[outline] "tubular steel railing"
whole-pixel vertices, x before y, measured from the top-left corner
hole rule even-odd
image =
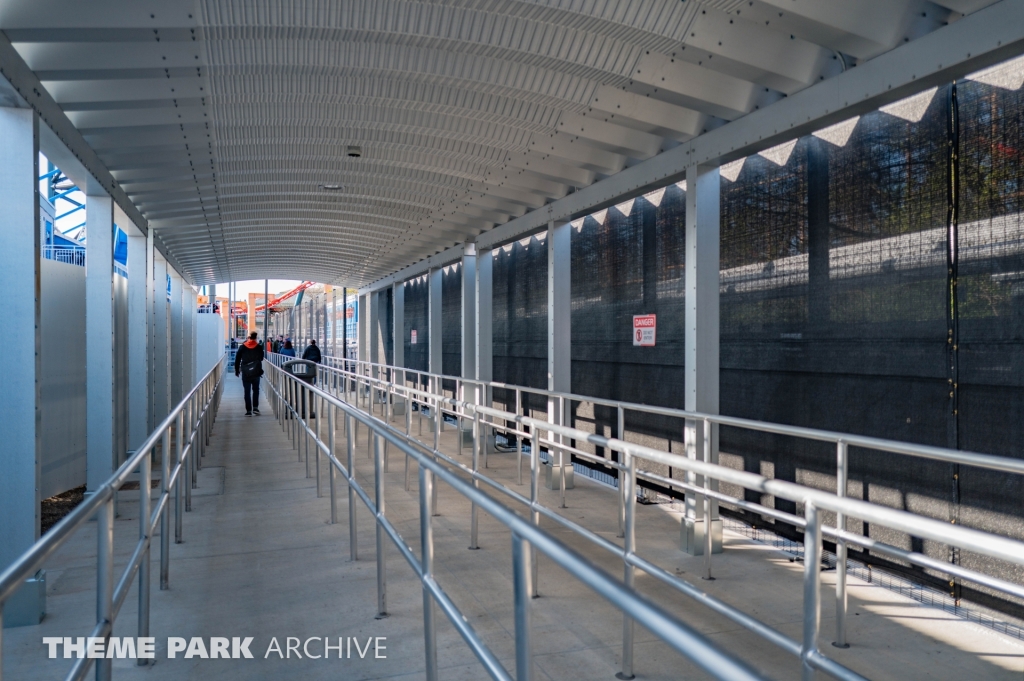
[[[435,476],[472,502],[474,518],[479,507],[506,526],[512,533],[516,658],[515,680],[533,680],[530,622],[530,601],[536,594],[536,549],[625,613],[627,619],[640,621],[660,638],[714,678],[736,680],[764,678],[760,674],[657,605],[623,585],[537,525],[536,519],[526,520],[509,507],[479,490],[477,476],[469,482],[439,462],[457,463],[435,449],[426,451],[418,442],[371,414],[362,412],[331,391],[310,384],[276,366],[289,358],[272,358],[269,382],[275,414],[299,451],[300,461],[305,453],[307,473],[312,459],[316,461],[317,493],[321,492],[320,457],[328,457],[332,523],[337,523],[336,472],[340,472],[348,485],[350,548],[352,558],[357,559],[356,513],[358,497],[375,517],[378,615],[387,615],[385,541],[390,538],[422,583],[424,630],[427,680],[437,681],[438,675],[434,602],[444,612],[492,678],[509,681],[513,678],[434,579],[431,518],[436,508]],[[385,490],[384,481],[386,444],[395,448],[409,460],[419,465],[419,491],[421,550],[418,558],[385,514]],[[357,423],[366,426],[374,463],[374,499],[355,480],[354,452],[357,445]],[[345,464],[336,457],[336,412],[340,410],[345,418]],[[327,432],[321,435],[320,424],[326,410]],[[320,415],[314,428],[308,421],[313,413]],[[474,446],[474,462],[478,461],[478,446]],[[477,426],[482,411],[474,412]],[[537,478],[534,470],[534,492]]]
[[[321,388],[310,386],[277,369],[273,372],[279,418],[286,409],[295,418],[289,428],[297,447],[305,439],[307,468],[312,445],[320,494],[320,454],[325,452],[331,462],[331,521],[337,521],[334,467],[339,467],[349,484],[350,535],[353,559],[356,552],[354,523],[355,497],[376,508],[350,475],[352,450],[357,443],[359,423],[369,428],[380,508],[378,519],[378,586],[383,600],[382,533],[392,538],[412,565],[416,559],[383,515],[383,477],[388,444],[406,454],[406,490],[411,460],[436,474],[471,500],[470,547],[477,547],[477,514],[480,507],[496,517],[526,544],[531,544],[553,558],[569,550],[539,530],[545,541],[504,521],[514,511],[480,490],[481,484],[530,510],[530,527],[537,528],[541,515],[623,559],[623,581],[614,583],[618,606],[624,611],[622,676],[633,674],[633,614],[621,603],[637,596],[631,589],[636,568],[800,658],[805,680],[820,670],[840,679],[862,679],[857,673],[831,659],[818,649],[821,607],[819,589],[823,535],[837,543],[836,645],[846,647],[846,548],[849,544],[979,584],[1018,598],[1024,598],[1022,586],[976,571],[939,561],[921,553],[892,546],[846,530],[846,519],[855,519],[1024,566],[1024,542],[847,497],[848,447],[853,446],[1019,474],[1024,472],[1024,462],[1001,457],[748,420],[435,375],[379,364],[327,358],[318,378]],[[805,530],[804,591],[804,630],[799,642],[636,554],[635,486],[644,479],[691,494],[707,528],[711,526],[714,501],[790,523]],[[835,443],[838,489],[832,493],[733,469],[713,463],[712,430],[715,424]],[[540,451],[543,446],[561,462],[568,453],[616,470],[622,478],[618,497],[622,546],[559,515],[538,502]],[[624,412],[635,411],[683,419],[703,434],[702,460],[623,441]],[[530,493],[529,498],[480,472],[481,457],[486,468],[487,447],[482,443],[485,428],[517,437],[518,484],[522,484],[522,440],[529,441]],[[554,423],[570,400],[616,407],[619,421],[619,438],[611,438]],[[517,406],[526,392],[545,395],[555,418],[542,420],[458,399],[468,385],[475,400],[487,399],[486,390],[497,387],[515,391]],[[328,443],[303,419],[294,406],[316,398],[346,413],[348,469],[335,459],[333,411],[329,412]],[[460,455],[463,423],[471,423],[473,446],[470,466],[440,451],[440,435],[446,413],[458,421]],[[787,513],[717,491],[718,481],[805,505],[803,516]],[[443,607],[494,678],[507,678],[493,669],[493,660],[478,653],[479,644],[448,607]],[[640,468],[643,461],[685,470],[686,480],[671,479]],[[423,443],[413,437],[411,423],[414,408],[419,414],[420,436],[425,419],[432,425],[432,443]],[[618,462],[597,456],[571,445],[575,440],[620,453]],[[703,578],[712,577],[712,532],[704,531]],[[404,432],[389,424],[398,404],[404,406]],[[421,484],[421,512],[437,506],[436,486],[424,502]],[[836,527],[822,525],[821,511],[836,513]],[[453,397],[441,394],[442,381],[456,381]],[[526,583],[536,593],[537,577],[535,560]],[[430,572],[413,566],[426,586]],[[561,506],[565,506],[564,468],[560,488]],[[271,355],[270,362],[279,365],[290,358]],[[656,621],[638,620],[658,634]],[[569,570],[583,569],[576,554]],[[720,678],[734,678],[709,670]],[[517,657],[523,652],[517,639]]]
[[[223,357],[199,382],[114,474],[49,531],[0,575],[0,681],[3,675],[2,606],[8,598],[87,522],[95,519],[97,523],[97,605],[96,624],[89,636],[107,640],[137,574],[139,579],[138,637],[149,637],[150,603],[150,552],[152,537],[160,524],[160,590],[167,590],[169,583],[170,499],[174,497],[174,531],[176,544],[182,542],[182,511],[191,511],[192,491],[205,449],[209,442],[221,395],[224,372]],[[114,561],[113,557],[115,498],[122,486],[136,470],[139,474],[139,538],[131,558],[115,584]],[[96,680],[110,680],[113,660],[83,656],[77,659],[66,677],[67,681],[84,679],[92,664],[96,663]],[[161,467],[160,492],[154,507],[151,503],[153,458],[159,442]],[[183,475],[187,476],[186,485],[181,484]],[[171,431],[175,433],[172,451]]]

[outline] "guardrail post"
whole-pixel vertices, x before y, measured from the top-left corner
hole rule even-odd
[[[385,387],[382,391],[384,399],[384,403],[381,408],[383,418],[386,424],[390,425],[391,421],[391,393],[393,389],[393,385],[385,383]],[[384,471],[389,472],[389,443],[386,439],[384,442]]]
[[[480,446],[479,437],[480,427],[479,412],[474,412],[473,430],[472,467],[474,474],[478,472]],[[468,549],[475,550],[479,548],[478,539],[478,508],[476,504],[471,501],[471,543]],[[472,480],[472,484],[475,489],[479,489],[479,482],[475,475]],[[461,428],[458,436],[461,437]]]
[[[539,449],[537,441],[536,430],[530,432],[531,479],[530,493],[531,505],[531,521],[536,526],[540,525],[540,515],[537,509],[539,502]],[[530,556],[531,570],[531,577],[530,582],[533,598],[539,597],[538,588],[539,579],[537,557],[535,550]]]
[[[623,475],[620,470],[619,501],[619,530],[618,537],[624,537],[625,519],[625,507],[628,502],[626,485],[622,484],[621,475]],[[617,408],[617,430],[615,437],[625,442],[624,425],[624,409],[620,404]],[[608,455],[612,455],[611,450]]]
[[[523,457],[522,446],[522,438],[518,433],[515,435],[516,441],[517,471],[517,485],[523,485],[522,474],[522,461]],[[516,416],[520,415],[522,411],[522,397],[520,389],[516,388],[515,393],[515,412]],[[522,429],[516,426],[516,432]],[[482,388],[481,391],[486,390]]]
[[[357,506],[356,502],[354,460],[354,435],[352,425],[353,417],[346,413],[345,418],[346,423],[347,463],[348,478],[347,483],[348,488],[349,516],[350,550],[350,559],[356,562],[358,553],[357,548],[357,535],[356,518]]]
[[[441,397],[435,393],[433,414],[435,423],[433,446],[433,458],[436,463],[437,457],[436,453],[439,451],[441,427],[443,421],[443,417],[441,411]],[[439,515],[438,489],[439,485],[434,485],[433,489],[432,510],[434,515]],[[435,382],[435,387],[439,385],[434,378]]]
[[[321,427],[319,427],[319,423],[324,420],[324,398],[314,393],[311,398],[316,407],[316,474],[316,500],[324,496],[321,492],[321,474],[318,473],[321,468],[321,460],[318,459],[321,454],[321,450],[318,445],[323,441],[321,438]]]
[[[171,467],[171,455],[169,447],[161,447],[161,473],[160,498],[167,497],[165,505],[160,517],[161,526],[160,559],[160,590],[166,590],[169,586],[169,546],[170,524],[170,493],[169,482]],[[179,412],[175,424],[175,445],[176,459],[180,459],[183,434],[184,412],[186,407],[184,405]]]
[[[197,392],[196,401],[191,416],[192,422],[189,428],[193,435],[187,457],[181,466],[177,483],[179,487],[184,485],[185,511],[191,512],[191,492],[194,482],[194,478],[192,470],[197,454],[201,449],[202,441],[201,420],[198,415],[202,413]],[[181,542],[179,531],[178,543]]]
[[[140,463],[140,498],[139,505],[140,541],[148,542],[138,570],[138,634],[140,638],[149,636],[150,622],[151,560],[150,562],[151,538],[150,500],[152,469],[152,449],[142,459]],[[139,658],[137,664],[144,667],[147,663],[147,659]],[[166,458],[166,449],[163,454]]]
[[[438,675],[437,646],[435,624],[435,613],[432,595],[425,582],[433,579],[433,568],[434,546],[431,521],[432,512],[430,507],[433,484],[433,473],[420,465],[419,470],[419,486],[421,545],[421,565],[423,584],[423,606],[426,677],[429,681],[437,681]]]
[[[300,417],[301,411],[299,405],[299,393],[300,387],[296,378],[289,377],[289,394],[291,402],[292,420],[291,428],[293,445],[295,446],[297,453],[298,461],[302,462],[302,450],[300,436]]]
[[[836,639],[832,645],[841,648],[848,648],[850,644],[846,640],[846,619],[848,606],[847,589],[847,542],[843,539],[837,538],[836,547]],[[837,497],[846,497],[848,476],[848,447],[845,441],[839,440],[837,444]],[[845,513],[836,513],[836,529],[842,531],[846,530]]]
[[[560,508],[567,508],[566,503],[566,476],[565,474],[564,447],[559,446],[558,450],[560,481]],[[560,396],[558,399],[558,407],[559,411],[558,420],[558,424],[564,426],[566,419],[566,415],[564,397]],[[552,433],[552,442],[556,437],[560,446],[564,444],[562,435],[555,436]]]
[[[97,624],[110,629],[102,629],[104,642],[108,644],[113,623],[114,567],[113,545],[114,503],[111,498],[97,510],[97,534],[98,538],[97,557]],[[96,659],[96,681],[110,681],[113,659]]]
[[[514,594],[516,663],[516,681],[531,681],[533,677],[530,612],[531,608],[531,596],[535,594],[535,585],[532,584],[531,571],[532,556],[535,552],[527,541],[513,533],[512,538],[512,547]]]
[[[412,400],[406,392],[405,401],[405,433],[407,437],[411,435],[411,420]],[[405,473],[404,486],[405,492],[410,490],[409,476],[410,468],[410,457],[406,454],[405,459],[404,473]],[[403,384],[405,382],[403,377]]]
[[[175,465],[178,469],[178,474],[174,484],[175,502],[175,544],[182,543],[182,514],[183,510],[182,491],[182,480],[185,473],[185,467],[181,465],[182,457],[182,447],[176,447],[176,452]],[[193,413],[192,407],[194,400],[194,394],[193,398],[188,401],[186,408],[189,438],[190,442],[194,426]]]
[[[803,638],[801,650],[802,674],[802,681],[813,681],[815,677],[815,669],[811,663],[811,658],[817,651],[817,643],[820,627],[820,592],[819,588],[821,565],[821,531],[819,511],[813,503],[808,501],[805,505],[805,513],[806,525],[804,539]]]
[[[385,516],[384,480],[382,468],[382,458],[383,452],[380,443],[380,435],[374,433],[371,439],[373,443],[374,455],[375,491],[376,520],[375,524],[376,534],[376,556],[378,609],[377,620],[388,616],[386,601],[386,569],[385,556],[386,540],[384,528],[382,522]]]
[[[304,383],[300,388],[301,392],[302,424],[303,444],[307,479],[313,477],[310,464],[311,427],[310,427],[313,411],[312,406],[313,396],[311,391]]]
[[[712,499],[706,493],[703,495],[704,537],[703,580],[713,580],[712,571],[712,555],[713,543],[712,520]],[[706,463],[712,463],[711,441],[712,435],[712,424],[706,417],[703,421],[703,456]],[[711,489],[711,476],[703,476],[703,485],[705,492]]]
[[[335,458],[336,433],[335,430],[335,416],[336,408],[334,404],[328,402],[328,450],[329,454],[328,458],[329,478],[331,521],[332,525],[337,523],[336,475],[336,467],[332,459]]]
[[[636,495],[634,491],[636,480],[636,460],[628,449],[624,449],[620,458],[624,467],[620,471],[620,492],[629,492],[625,505],[623,558],[624,562],[624,585],[632,590],[635,582],[635,569],[628,559],[635,551],[635,539]],[[626,680],[634,678],[633,668],[634,658],[634,620],[629,616],[624,614],[623,625],[623,643],[621,671],[616,674],[616,678]]]

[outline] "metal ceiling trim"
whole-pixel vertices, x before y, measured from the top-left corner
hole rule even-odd
[[[1002,0],[960,20],[870,60],[861,65],[722,126],[569,195],[487,231],[477,237],[478,248],[493,248],[547,228],[549,222],[571,220],[639,195],[659,185],[683,179],[687,166],[705,164],[719,165],[741,158],[924,90],[1024,53],[1024,4],[1015,0]],[[424,271],[428,267],[417,263],[359,289],[368,292]],[[430,257],[434,260],[447,263],[461,257],[461,246]]]

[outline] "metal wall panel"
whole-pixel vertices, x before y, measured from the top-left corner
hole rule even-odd
[[[113,279],[113,312],[114,316],[113,371],[113,413],[115,468],[127,459],[128,443],[128,429],[129,425],[128,412],[129,341],[128,336],[128,279],[116,273]]]
[[[86,359],[85,336],[85,267],[44,259],[41,263],[41,362],[42,462],[41,497],[46,498],[86,483]]]

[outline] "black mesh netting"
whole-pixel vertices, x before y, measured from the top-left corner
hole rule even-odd
[[[656,192],[598,215],[604,223],[589,215],[572,235],[571,247],[572,275],[572,393],[682,409],[684,405],[684,309],[685,195],[679,186],[671,185],[662,192]],[[626,430],[658,439],[644,444],[670,448],[681,440],[682,424],[678,420],[627,412]],[[573,424],[580,429],[617,436],[617,414],[614,409],[589,403],[573,404]],[[656,346],[638,347],[633,344],[633,316],[656,314]],[[603,456],[603,449],[577,445]]]
[[[726,415],[939,445],[947,445],[946,250],[948,195],[948,89],[939,91],[916,117],[877,112],[860,117],[847,140],[834,136],[800,138],[794,146],[747,158],[735,182],[722,178],[721,319],[721,412]],[[951,514],[951,467],[908,457],[853,450],[850,454],[850,495],[946,520]],[[831,445],[722,427],[720,445],[723,461],[750,471],[834,491],[835,453]],[[928,545],[899,533],[871,526],[865,530],[873,538],[947,559],[947,548]],[[791,501],[763,499],[782,511],[801,512]],[[780,533],[795,535],[793,528],[776,525]],[[746,492],[748,500],[763,501],[756,493]]]
[[[405,367],[423,372],[428,371],[429,357],[428,318],[428,282],[426,276],[406,282],[404,289],[404,339]],[[411,343],[415,331],[416,343]]]
[[[462,264],[456,264],[443,269],[442,274],[442,369],[441,373],[447,376],[462,376],[461,363],[462,313]],[[443,389],[447,391],[455,391],[455,381],[443,380]]]
[[[547,247],[544,238],[531,237],[525,245],[518,242],[494,250],[493,271],[493,379],[498,382],[545,389],[547,385],[546,371],[547,345]],[[495,401],[514,411],[515,399],[513,393],[496,389],[493,396]],[[535,396],[524,397],[523,408],[546,411],[546,400]]]
[[[959,198],[957,227],[956,348],[956,443],[959,448],[1020,458],[1024,435],[1024,343],[1024,221],[1020,212],[1024,209],[1024,90],[967,81],[957,84]],[[1024,539],[1023,509],[1024,483],[1020,477],[969,467],[959,467],[957,522]],[[996,573],[1019,583],[1024,582],[1024,572],[1019,566],[1000,564],[989,558],[964,552],[959,558],[962,565]],[[989,75],[989,82],[1019,79],[1019,66]]]
[[[964,80],[760,154],[721,170],[721,413],[733,416],[1020,457],[1024,428],[1024,238],[1024,90],[994,76],[986,84]],[[609,208],[600,222],[591,215],[571,235],[573,393],[683,408],[684,192],[676,185],[635,201],[628,211]],[[1018,476],[852,448],[849,495],[943,520],[1024,539],[1024,484]],[[547,297],[547,248],[542,236],[493,251],[493,373],[495,381],[538,388],[546,387]],[[835,490],[835,450],[828,445],[722,427],[719,439],[724,464],[826,490]],[[1020,569],[882,528],[851,521],[847,526],[879,540],[1024,583]],[[1021,606],[967,583],[950,585],[948,577],[851,549],[851,557],[893,569],[950,592],[1020,614]],[[426,284],[410,283],[406,290],[406,365],[426,369]],[[681,451],[681,422],[629,417],[629,438],[648,438],[672,451]],[[615,435],[615,415],[584,403],[572,405],[576,425]],[[632,315],[657,314],[657,344],[652,349],[632,346]],[[803,512],[792,503],[747,493],[747,498],[790,512]],[[773,524],[776,532],[800,539],[797,529],[750,516],[752,522]],[[514,396],[495,389],[495,401],[511,411]],[[544,413],[547,403],[536,397],[523,407]],[[411,328],[420,328],[420,346],[407,344]]]

